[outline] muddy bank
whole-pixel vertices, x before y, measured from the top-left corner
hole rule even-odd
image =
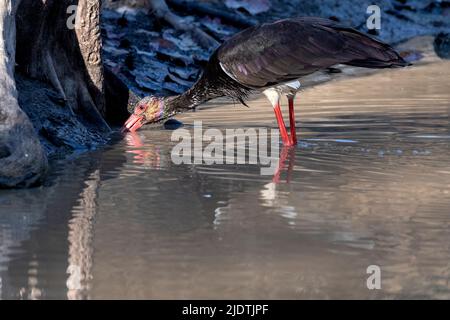
[[[178,15],[195,17],[194,23],[201,23],[201,18],[208,16],[213,19],[213,15],[203,14],[198,10],[181,11],[184,7],[175,4],[182,2],[187,3],[194,3],[208,7],[216,8],[221,11],[235,15],[247,21],[251,24],[298,16],[318,16],[333,19],[367,32],[366,21],[368,17],[367,8],[372,5],[377,5],[381,11],[381,29],[369,32],[377,35],[382,40],[391,43],[397,43],[419,35],[434,35],[441,31],[450,30],[450,1],[425,0],[380,0],[374,1],[364,0],[356,2],[351,0],[316,0],[312,1],[292,0],[270,0],[250,1],[242,0],[238,1],[206,0],[201,1],[193,0],[165,0]],[[124,5],[134,10],[142,10],[147,13],[146,0],[109,0],[104,2],[104,8],[124,11]],[[254,15],[243,5],[235,10],[226,4],[232,2],[242,4],[256,2],[269,4],[264,11]],[[221,19],[224,25],[231,24]]]
[[[209,56],[215,48],[203,49],[186,33],[175,29],[163,21],[157,20],[149,13],[144,1],[129,1],[106,1],[102,17],[102,31],[104,43],[104,54],[105,64],[109,67],[134,91],[141,95],[157,94],[162,95],[174,95],[184,91],[192,85]],[[231,8],[228,1],[193,1],[197,6],[215,9],[247,21],[250,25],[289,17],[304,16],[318,16],[334,19],[364,32],[368,32],[389,43],[396,44],[420,35],[433,35],[450,30],[449,7],[447,2],[421,1],[410,1],[404,2],[383,0],[375,2],[381,8],[381,30],[368,30],[366,25],[367,7],[373,3],[369,1],[362,1],[355,5],[354,1],[323,0],[319,1],[302,1],[270,0],[256,3],[270,3],[266,10],[257,14],[250,14],[252,7]],[[242,25],[212,14],[208,14],[200,8],[184,11],[186,6],[180,6],[180,2],[189,4],[189,1],[169,0],[167,2],[174,13],[181,16],[188,23],[194,24],[206,32],[220,43],[235,33],[243,29]],[[420,53],[411,56],[409,51],[402,53],[413,62],[420,59]],[[330,73],[338,73],[340,70],[330,70]],[[238,3],[245,3],[245,1],[234,1]]]
[[[92,122],[82,115],[75,114],[68,106],[66,102],[52,86],[44,82],[30,78],[20,73],[16,73],[16,82],[19,95],[17,100],[30,119],[39,135],[42,146],[49,157],[60,157],[73,152],[81,152],[95,149],[107,143],[110,139],[110,132],[103,132]],[[138,97],[133,95],[134,94],[107,69],[105,75],[105,99],[107,106],[105,118],[111,126],[119,126],[128,115],[127,106],[132,105],[138,101]]]
[[[41,81],[30,79],[22,75],[16,74],[16,79],[19,96],[19,103],[21,107],[28,115],[40,137],[40,140],[46,152],[50,156],[63,155],[75,151],[87,150],[106,143],[108,139],[106,134],[100,134],[96,128],[88,123],[84,122],[73,114],[64,101],[52,87]]]

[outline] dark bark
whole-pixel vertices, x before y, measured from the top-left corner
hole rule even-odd
[[[219,42],[215,39],[193,24],[191,23],[186,23],[183,18],[173,13],[169,8],[164,0],[149,0],[149,4],[151,9],[151,14],[156,18],[164,21],[170,24],[173,28],[190,33],[193,39],[195,39],[199,45],[206,49],[214,48],[219,46]]]
[[[49,0],[45,1],[29,0],[23,0],[17,15],[17,62],[20,70],[30,77],[51,83],[72,113],[78,116],[105,132],[110,130],[103,117],[106,114],[104,96],[103,69],[101,55],[101,44],[99,20],[100,0]],[[73,28],[68,27],[68,20],[70,23],[70,14],[66,12],[71,5],[78,5],[78,24]]]

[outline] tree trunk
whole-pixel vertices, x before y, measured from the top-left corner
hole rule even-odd
[[[17,99],[17,92],[14,77],[15,55],[16,28],[15,23],[15,14],[21,0],[0,0],[0,97],[1,101],[0,106],[0,187],[28,186],[37,182],[45,172],[47,167],[47,160],[44,152],[39,142],[38,137],[28,117],[19,107]]]
[[[81,117],[105,132],[110,130],[103,117],[106,113],[104,95],[103,70],[101,55],[100,16],[100,0],[23,0],[19,8],[17,20],[18,29],[17,62],[20,70],[33,78],[48,82],[52,84],[73,114]],[[71,8],[77,8],[76,13],[71,11]]]

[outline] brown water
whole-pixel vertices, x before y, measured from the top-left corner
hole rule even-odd
[[[173,165],[170,154],[175,142],[170,142],[171,130],[148,129],[127,137],[105,149],[56,163],[45,186],[30,190],[0,191],[0,298],[234,298],[238,299],[281,298],[450,298],[450,65],[448,61],[402,70],[390,70],[361,78],[332,82],[307,90],[296,99],[300,142],[296,149],[284,151],[285,163],[278,180],[270,176],[261,176],[259,165]],[[275,127],[273,115],[265,100],[260,97],[250,103],[251,109],[235,106],[213,107],[221,102],[210,105],[203,111],[181,117],[190,131],[193,120],[202,120],[205,127],[224,130],[230,127]],[[366,285],[368,265],[378,265],[381,270],[381,290],[369,290]]]

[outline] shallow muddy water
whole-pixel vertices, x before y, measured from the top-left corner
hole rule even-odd
[[[205,165],[175,165],[171,159],[171,151],[176,142],[169,141],[173,131],[153,128],[130,134],[107,148],[55,163],[45,186],[29,190],[0,190],[0,297],[4,299],[86,298],[198,298],[271,299],[350,298],[450,298],[450,103],[450,62],[440,62],[402,70],[390,70],[364,77],[332,82],[306,90],[297,97],[297,124],[299,128],[299,146],[281,150],[284,166],[273,176],[260,175],[260,165]],[[262,97],[250,102],[250,109],[230,104],[215,108],[222,101],[210,104],[202,111],[178,117],[191,133],[193,120],[202,120],[204,128],[276,128],[271,109]],[[381,275],[381,289],[369,290],[367,268],[372,265],[379,266]]]

